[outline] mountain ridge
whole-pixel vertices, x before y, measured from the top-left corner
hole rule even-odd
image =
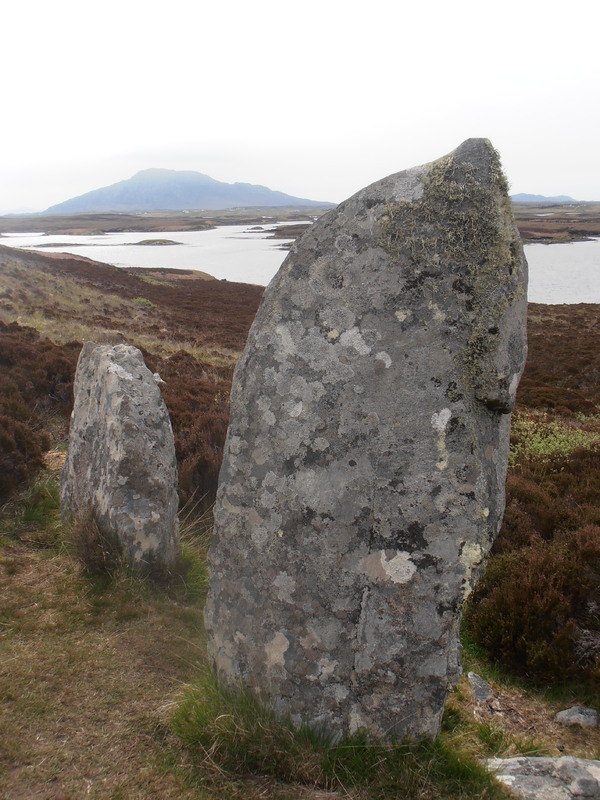
[[[550,196],[546,196],[539,194],[517,193],[519,194],[511,195],[511,201],[514,203],[554,203],[552,204],[574,203],[579,202],[571,197],[566,195]]]
[[[218,210],[249,207],[307,207],[332,206],[336,204],[296,197],[258,184],[221,182],[203,173],[187,170],[174,170],[159,168],[150,168],[138,172],[130,178],[90,191],[49,207],[42,214],[100,213],[105,212]]]

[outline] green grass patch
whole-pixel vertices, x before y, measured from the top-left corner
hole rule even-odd
[[[512,421],[511,432],[511,446],[508,466],[513,467],[524,461],[533,461],[547,464],[553,461],[559,461],[569,458],[576,450],[581,449],[596,451],[600,449],[600,431],[596,419],[581,415],[574,420],[562,417],[550,417],[547,413],[527,411],[515,414]],[[596,421],[596,426],[590,423]]]
[[[323,730],[312,730],[307,724],[295,729],[289,720],[281,720],[249,690],[227,686],[214,677],[207,668],[198,673],[196,681],[185,690],[172,716],[172,725],[176,734],[195,756],[199,769],[209,783],[239,778],[248,774],[269,776],[277,781],[348,793],[353,797],[368,798],[505,798],[506,794],[471,755],[458,745],[456,737],[443,733],[434,743],[375,742],[360,734],[339,739]]]
[[[0,521],[0,532],[7,542],[16,540],[26,544],[42,548],[56,548],[61,544],[62,524],[60,516],[59,485],[59,476],[53,471],[42,469],[26,490],[5,505]]]
[[[128,586],[131,596],[142,598],[161,592],[165,598],[186,606],[202,606],[208,589],[208,575],[206,563],[212,520],[211,511],[198,516],[195,506],[184,510],[180,524],[180,551],[174,564],[166,565],[150,558],[142,564],[132,565],[126,560],[116,536],[102,529],[92,513],[79,516],[63,529],[62,539],[67,552],[80,566],[83,578],[89,581],[92,592],[96,597],[95,605],[99,607],[111,602],[116,588]]]
[[[213,521],[211,508],[201,514],[198,513],[198,504],[185,507],[180,513],[180,551],[179,568],[176,579],[183,593],[183,599],[189,604],[203,605],[208,591],[209,579],[207,564],[207,555],[211,537]]]
[[[157,305],[150,300],[144,297],[140,296],[133,299],[133,304],[140,307],[155,308]]]

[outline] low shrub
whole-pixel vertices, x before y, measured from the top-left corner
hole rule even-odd
[[[43,434],[38,433],[25,423],[19,421],[8,415],[0,413],[0,502],[4,501],[21,485],[36,474],[43,465],[43,452],[49,445],[48,438]]]
[[[511,448],[508,465],[512,467],[521,462],[533,462],[543,467],[562,461],[577,450],[600,451],[600,431],[586,429],[579,421],[551,418],[547,412],[537,413],[516,413],[512,421],[511,434]]]
[[[572,679],[593,689],[600,677],[600,470],[600,320],[597,306],[529,306],[529,355],[519,390],[511,433],[511,451],[506,488],[506,507],[503,523],[484,574],[469,599],[465,611],[465,630],[499,665],[539,685],[556,685]]]
[[[155,303],[144,297],[140,296],[134,298],[132,302],[136,305],[141,307],[152,308],[156,307]]]
[[[182,506],[200,496],[200,510],[207,510],[214,502],[229,419],[229,395],[232,372],[231,368],[208,367],[188,353],[180,351],[168,358],[158,359],[148,355],[147,362],[153,371],[158,371],[165,382],[162,389],[173,427],[179,474],[179,492]]]
[[[532,538],[527,546],[492,557],[482,578],[469,598],[465,611],[465,623],[477,642],[485,646],[492,657],[510,670],[539,684],[576,679],[596,680],[600,675],[600,657],[590,657],[590,643],[600,635],[600,527],[587,526],[577,531],[558,535],[550,541]]]

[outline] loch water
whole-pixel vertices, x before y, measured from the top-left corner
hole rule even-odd
[[[0,244],[27,249],[37,249],[41,252],[65,252],[121,267],[136,267],[202,270],[218,279],[224,279],[237,282],[266,285],[277,271],[287,253],[285,246],[293,240],[268,238],[278,223],[272,222],[262,226],[232,225],[201,231],[135,232],[109,233],[94,235],[46,235],[42,233],[6,234],[0,238]],[[174,244],[143,244],[144,241],[171,241]]]
[[[537,303],[554,304],[600,303],[600,237],[588,241],[553,244],[526,244],[524,248],[529,267],[529,278],[528,301]]]
[[[46,235],[42,233],[6,234],[0,238],[0,244],[21,248],[38,249],[42,252],[68,252],[118,266],[190,269],[203,271],[219,279],[263,285],[267,284],[278,270],[287,253],[286,245],[292,240],[269,239],[273,228],[280,223],[269,221],[262,226],[232,225],[219,227],[206,231],[109,233],[89,236]],[[589,241],[554,244],[525,244],[525,252],[529,265],[529,301],[546,304],[600,303],[600,237]],[[168,240],[176,243],[159,245],[140,244],[148,240]]]

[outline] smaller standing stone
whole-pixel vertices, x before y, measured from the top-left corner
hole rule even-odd
[[[556,722],[566,726],[571,726],[578,725],[582,727],[598,727],[598,715],[596,710],[588,707],[578,706],[574,706],[556,714],[554,718]]]
[[[87,342],[83,347],[78,362],[74,385],[74,407],[71,420],[68,454],[61,477],[61,511],[64,521],[92,513],[99,527],[118,541],[126,559],[139,566],[151,560],[168,565],[176,560],[179,545],[177,475],[174,439],[169,415],[155,378],[146,366],[138,348],[123,345],[111,346]]]

